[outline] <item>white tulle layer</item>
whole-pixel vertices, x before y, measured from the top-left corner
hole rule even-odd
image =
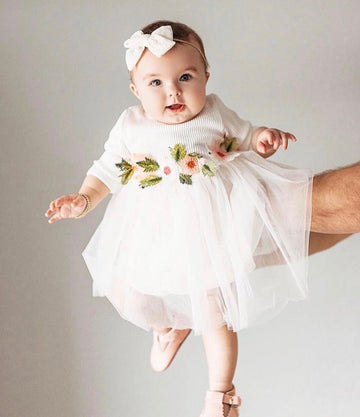
[[[165,180],[156,185],[141,189],[135,181],[124,185],[118,193],[113,195],[102,221],[85,250],[83,255],[93,279],[93,296],[107,296],[122,317],[145,329],[172,327],[193,329],[198,335],[211,328],[225,324],[234,331],[261,323],[279,313],[288,302],[304,299],[307,294],[307,255],[311,207],[312,176],[310,172],[267,161],[253,152],[244,152],[232,161],[222,164],[214,177],[193,176],[193,185],[182,184],[177,180]]]

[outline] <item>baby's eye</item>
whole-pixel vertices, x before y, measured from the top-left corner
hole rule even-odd
[[[153,79],[150,83],[151,86],[157,86],[161,85],[161,81],[158,79],[154,80]]]
[[[180,77],[180,81],[188,81],[193,77],[189,74],[184,74]]]

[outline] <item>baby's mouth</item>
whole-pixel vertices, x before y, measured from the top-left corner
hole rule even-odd
[[[178,112],[182,111],[185,107],[185,105],[184,104],[176,103],[178,104],[174,104],[167,106],[166,105],[166,109],[167,109],[174,112]]]

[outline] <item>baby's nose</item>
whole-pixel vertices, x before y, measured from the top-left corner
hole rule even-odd
[[[170,85],[168,91],[170,97],[178,96],[181,95],[181,90],[177,84],[174,83]]]

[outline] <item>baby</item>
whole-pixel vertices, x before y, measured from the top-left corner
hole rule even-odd
[[[65,218],[81,218],[94,208],[110,191],[113,195],[102,221],[83,254],[93,279],[93,296],[107,296],[122,317],[147,330],[153,330],[152,367],[157,371],[165,370],[192,329],[203,337],[209,370],[209,387],[201,417],[236,417],[241,400],[236,394],[233,382],[237,358],[237,331],[273,317],[291,300],[303,299],[307,293],[306,260],[310,215],[311,173],[265,160],[281,147],[286,151],[289,141],[296,142],[295,135],[275,128],[254,127],[225,106],[215,94],[206,95],[209,72],[203,42],[196,32],[184,24],[167,21],[157,21],[136,32],[125,42],[127,66],[131,76],[130,89],[141,103],[125,110],[110,133],[103,155],[90,168],[79,192],[62,196],[52,201],[46,215],[50,224]]]

